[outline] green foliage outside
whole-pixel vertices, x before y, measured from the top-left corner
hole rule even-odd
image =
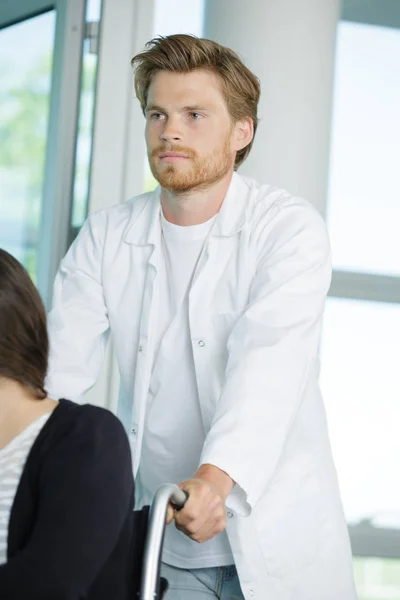
[[[144,192],[146,192],[153,191],[158,184],[157,180],[154,178],[152,174],[150,174],[145,178],[144,185]]]
[[[24,237],[27,242],[21,259],[33,278],[36,270],[36,247],[38,240],[38,231],[45,160],[46,139],[49,105],[49,74],[51,70],[51,56],[46,54],[19,84],[1,93],[0,101],[2,106],[3,117],[0,123],[0,142],[1,150],[0,167],[2,178],[6,183],[2,193],[6,195],[2,210],[3,218],[12,221],[23,218],[24,228]],[[0,72],[5,73],[8,65],[0,65]]]
[[[0,174],[2,182],[0,237],[0,246],[17,255],[35,281],[36,271],[37,247],[39,242],[42,199],[46,154],[46,147],[50,101],[50,87],[52,63],[52,53],[46,53],[22,79],[0,93],[0,100],[2,108],[2,118],[0,122]],[[90,139],[92,123],[92,98],[96,69],[96,65],[91,56],[85,55],[82,82],[82,90],[80,106],[79,140],[87,143]],[[78,208],[76,212],[85,217],[89,163],[85,154],[80,155],[78,146],[75,193]],[[10,232],[6,230],[5,223],[18,226],[18,239],[10,240]],[[0,64],[0,73],[7,75],[7,64]]]
[[[355,578],[359,600],[400,600],[400,560],[355,557],[353,561]]]

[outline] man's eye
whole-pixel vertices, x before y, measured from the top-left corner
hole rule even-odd
[[[196,120],[200,119],[202,115],[199,113],[194,112],[190,113],[190,115],[191,119]]]
[[[153,113],[150,115],[150,119],[155,121],[159,120],[164,116],[160,113]]]

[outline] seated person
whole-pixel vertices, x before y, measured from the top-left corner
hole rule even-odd
[[[134,488],[128,439],[119,420],[107,410],[89,405],[81,406],[64,399],[57,401],[48,397],[43,386],[47,368],[48,342],[45,311],[39,296],[25,269],[7,252],[0,250],[0,598],[11,600],[131,600],[132,543],[132,524]]]

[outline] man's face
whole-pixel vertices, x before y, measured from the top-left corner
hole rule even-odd
[[[217,75],[206,70],[198,70],[185,74],[160,71],[155,74],[149,87],[146,111],[146,125],[145,134],[149,161],[153,175],[165,189],[180,193],[196,189],[204,189],[223,178],[233,167],[237,148],[235,144],[235,127],[228,112]]]

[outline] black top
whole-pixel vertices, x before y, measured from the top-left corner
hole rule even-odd
[[[89,405],[78,405],[67,400],[60,400],[32,446],[23,470],[10,515],[8,543],[8,562],[0,567],[0,598],[11,600],[127,600],[131,598],[133,498],[134,488],[129,443],[122,425],[110,411]]]

